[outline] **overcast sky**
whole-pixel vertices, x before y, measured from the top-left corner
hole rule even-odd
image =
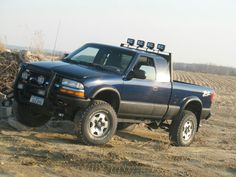
[[[173,53],[173,58],[176,62],[199,63],[207,63],[236,67],[236,0],[0,0],[0,39],[8,44],[30,47],[35,32],[41,32],[44,43],[44,48],[53,49],[58,25],[60,23],[59,33],[56,48],[58,50],[67,51],[71,51],[88,42],[96,42],[117,45],[125,41],[127,37],[166,44],[167,50]]]

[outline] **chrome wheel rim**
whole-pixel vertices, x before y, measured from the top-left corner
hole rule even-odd
[[[109,130],[109,119],[105,113],[101,112],[96,112],[98,113],[93,114],[91,120],[90,118],[90,122],[89,126],[90,134],[96,137],[102,137],[107,134],[107,133]]]
[[[183,127],[182,137],[184,141],[189,141],[191,139],[193,132],[194,127],[193,126],[193,122],[188,120],[187,123],[186,121]]]

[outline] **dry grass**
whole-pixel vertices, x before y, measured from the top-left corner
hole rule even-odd
[[[4,43],[0,40],[0,52],[2,52],[6,50],[6,47]]]
[[[32,52],[39,56],[44,56],[44,36],[42,32],[43,31],[35,31],[32,37],[31,41],[30,48]]]

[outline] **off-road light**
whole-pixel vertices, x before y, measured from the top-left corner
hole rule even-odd
[[[45,90],[38,90],[37,93],[42,96],[45,96],[45,92],[46,94]]]
[[[165,45],[161,44],[159,44],[158,43],[157,48],[159,51],[164,51],[165,49]]]
[[[145,43],[146,42],[142,40],[138,40],[137,43],[138,47],[142,47],[140,48],[144,47]]]
[[[155,44],[151,42],[150,42],[148,42],[146,46],[147,48],[152,50],[153,48],[154,50]]]
[[[17,86],[18,89],[23,89],[24,85],[23,87],[23,84],[19,83]]]
[[[135,40],[130,38],[128,38],[127,41],[128,44],[132,46],[135,44]]]
[[[45,81],[45,77],[41,75],[37,78],[38,85],[39,83],[40,85],[44,83]]]
[[[27,80],[29,76],[29,73],[26,71],[24,71],[21,76],[23,78],[21,79]]]

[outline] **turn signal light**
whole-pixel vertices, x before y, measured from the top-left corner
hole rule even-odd
[[[211,103],[213,103],[215,98],[216,94],[214,91],[211,95],[210,99],[211,101]]]
[[[59,92],[60,91],[62,93],[70,95],[84,98],[85,96],[85,95],[84,91],[76,91],[63,88],[60,88]]]

